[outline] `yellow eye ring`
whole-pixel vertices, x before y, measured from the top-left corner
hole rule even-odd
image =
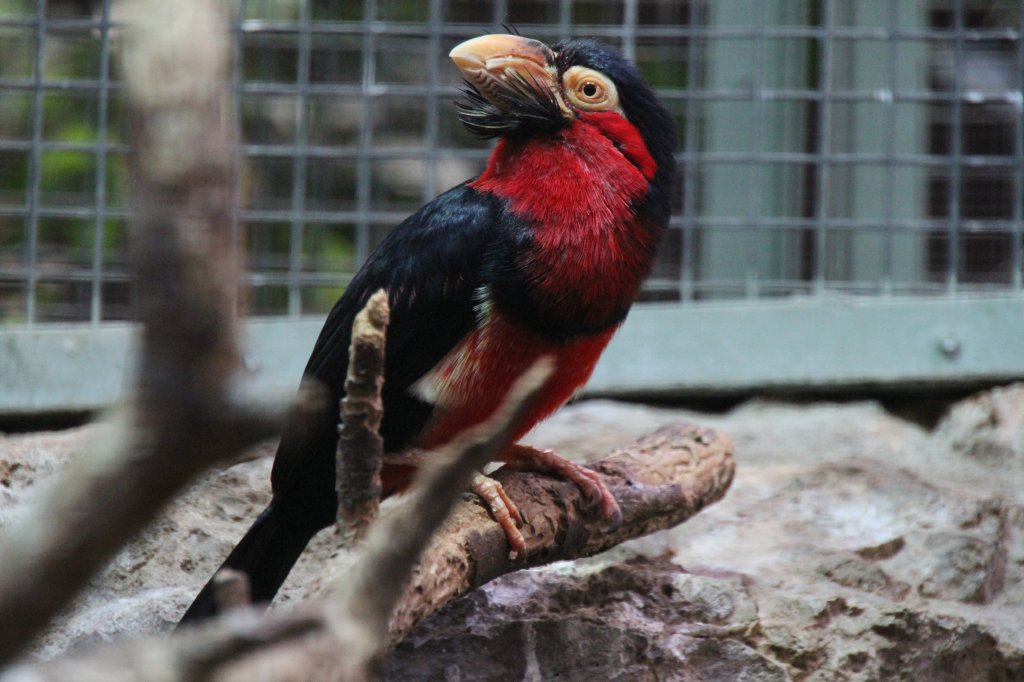
[[[562,80],[565,93],[572,105],[580,109],[591,111],[604,111],[618,108],[618,96],[614,83],[608,78],[595,70],[580,66],[573,66],[564,73]]]

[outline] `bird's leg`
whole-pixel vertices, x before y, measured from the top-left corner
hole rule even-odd
[[[519,529],[522,519],[517,506],[509,497],[499,482],[478,472],[474,477],[471,485],[474,491],[488,509],[493,519],[500,525],[504,532],[511,551],[511,558],[515,559],[525,556],[526,546],[525,541]]]
[[[517,506],[507,494],[499,482],[478,472],[473,478],[471,484],[472,489],[504,532],[510,548],[513,559],[525,556],[526,544],[519,527],[523,521]],[[429,454],[421,449],[409,448],[398,453],[384,454],[384,463],[396,467],[417,468],[425,462]]]
[[[518,444],[511,447],[504,455],[505,466],[511,470],[551,474],[569,481],[578,486],[589,501],[597,505],[602,516],[609,521],[610,531],[618,528],[622,521],[622,514],[618,503],[599,473],[568,460],[549,450]]]

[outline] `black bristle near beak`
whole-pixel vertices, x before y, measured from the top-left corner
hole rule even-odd
[[[520,134],[554,132],[566,124],[555,94],[533,76],[525,77],[518,72],[510,71],[503,80],[492,82],[491,95],[497,101],[493,102],[484,97],[470,81],[464,79],[464,86],[461,90],[463,98],[455,102],[458,118],[472,134],[483,139]]]

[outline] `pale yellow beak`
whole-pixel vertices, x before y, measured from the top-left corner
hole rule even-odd
[[[554,92],[556,88],[556,72],[553,63],[554,55],[550,48],[538,41],[514,35],[502,34],[492,34],[471,39],[456,46],[449,55],[469,83],[482,95],[495,105],[502,107],[506,101],[501,92],[510,90],[511,81],[515,80]]]

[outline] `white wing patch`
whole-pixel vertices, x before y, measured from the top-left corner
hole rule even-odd
[[[464,404],[470,383],[475,380],[479,380],[480,361],[488,347],[492,343],[491,306],[489,298],[485,296],[476,306],[477,326],[469,333],[440,361],[407,389],[411,394],[438,407],[446,408]]]

